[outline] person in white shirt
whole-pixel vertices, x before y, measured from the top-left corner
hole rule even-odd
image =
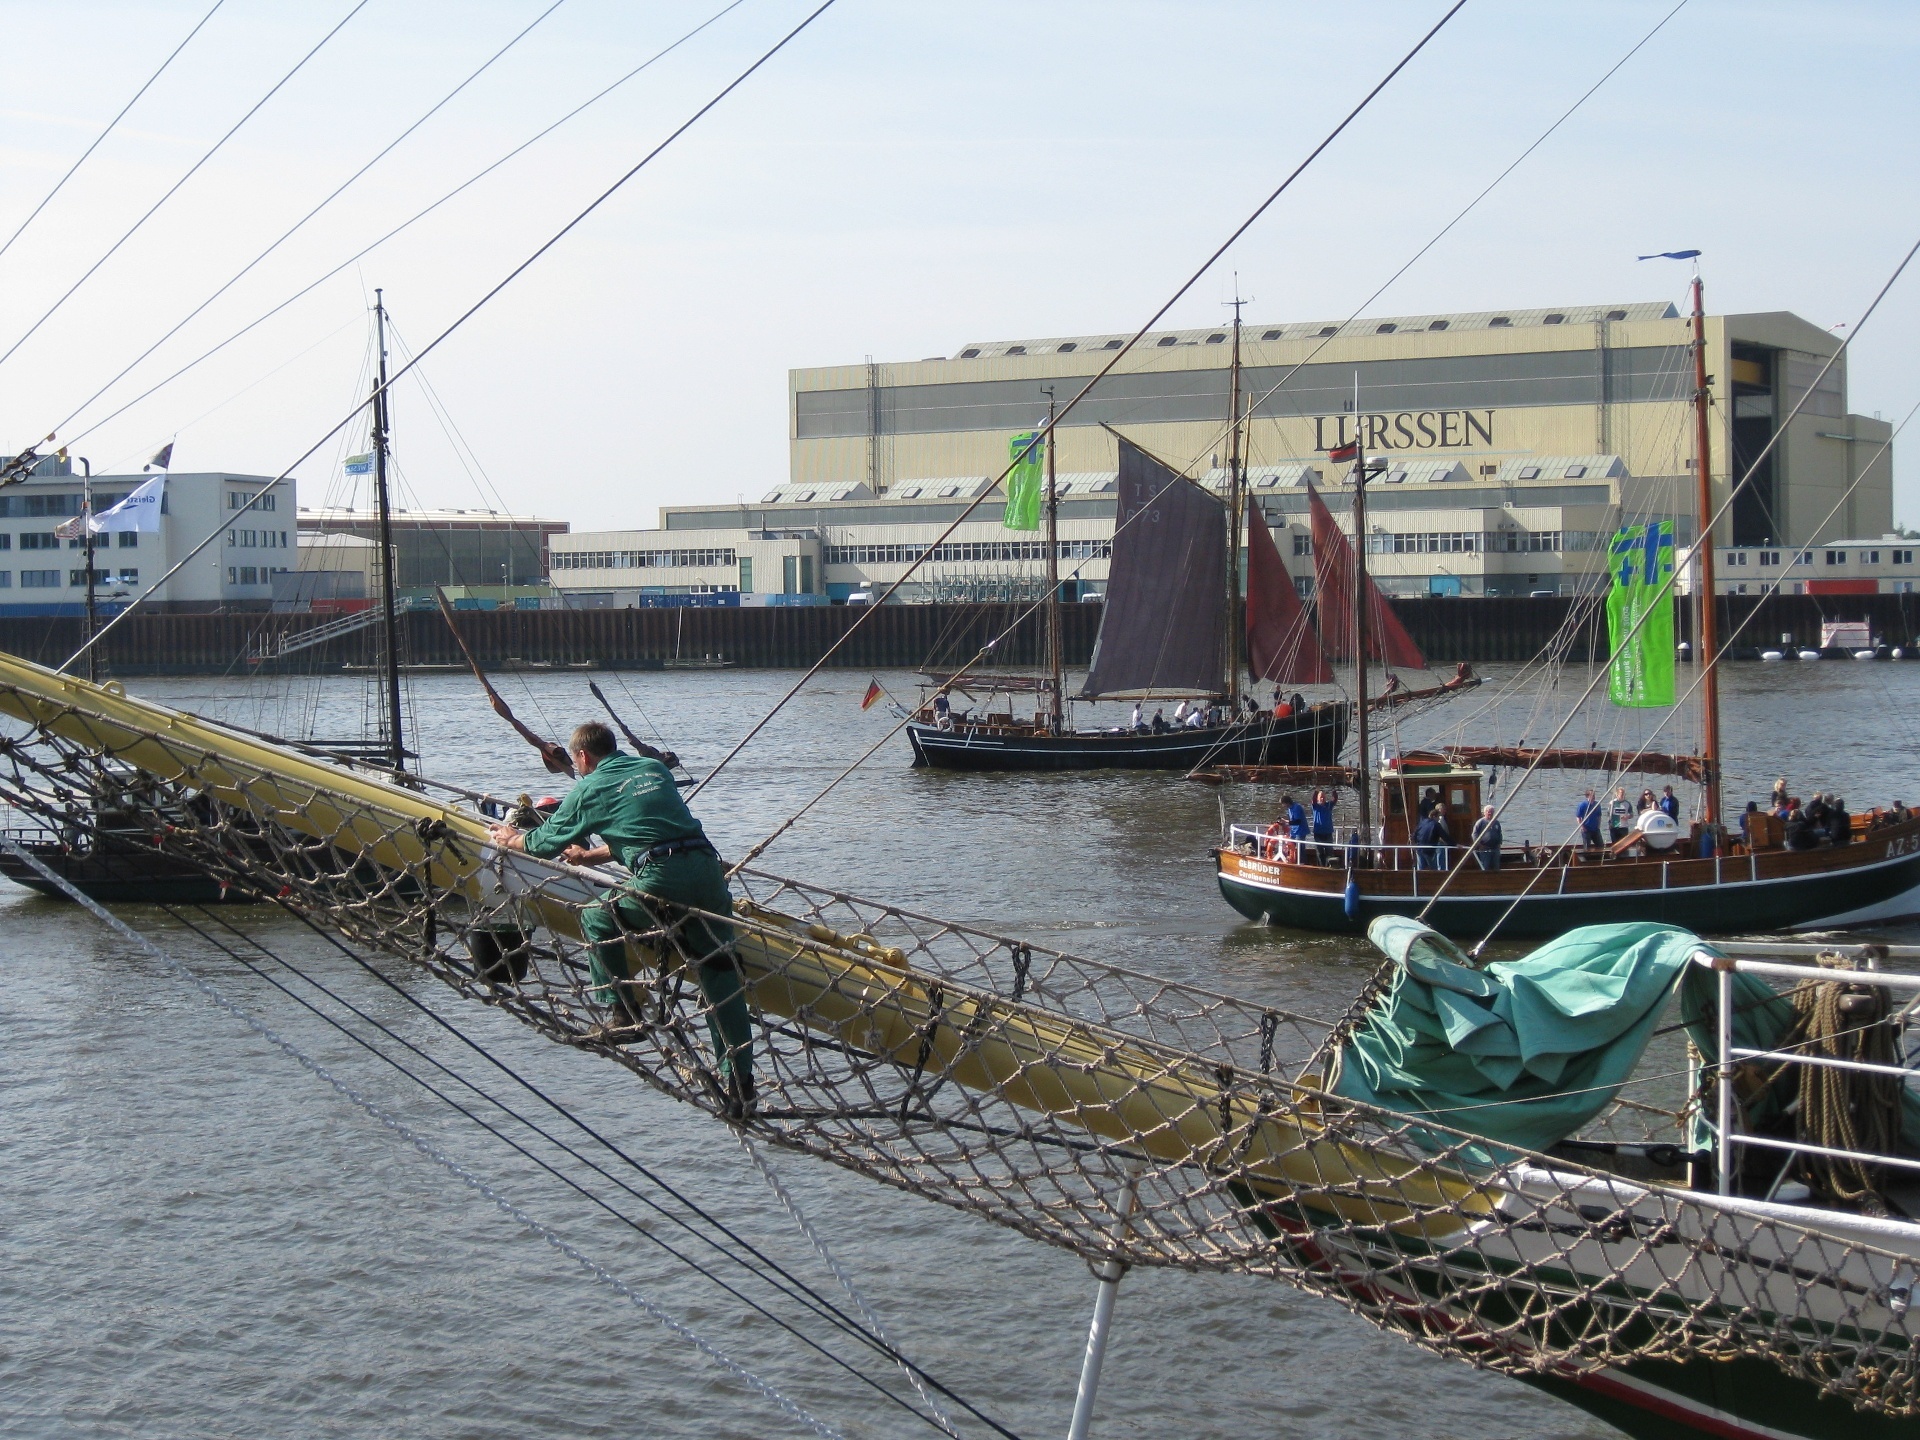
[[[1177,727],[1186,723],[1189,709],[1187,701],[1183,699],[1177,707],[1173,718],[1173,722]]]
[[[1196,706],[1185,721],[1186,728],[1205,728],[1208,713],[1205,708],[1200,706]]]
[[[1130,728],[1136,732],[1141,730],[1144,724],[1143,717],[1143,708],[1141,702],[1136,702],[1132,710],[1130,724]]]

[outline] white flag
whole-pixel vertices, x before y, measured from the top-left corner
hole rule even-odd
[[[54,534],[61,539],[78,539],[84,534],[89,512],[83,510],[81,514],[75,516],[55,528]]]
[[[146,481],[117,504],[106,510],[90,523],[94,533],[130,531],[153,533],[159,532],[166,478],[162,474]]]

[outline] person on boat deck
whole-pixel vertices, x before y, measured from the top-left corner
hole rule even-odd
[[[1643,814],[1657,809],[1657,801],[1651,789],[1647,788],[1641,792],[1636,809],[1636,814]]]
[[[1786,823],[1784,841],[1786,849],[1801,850],[1814,848],[1818,841],[1804,809],[1794,808],[1790,813]]]
[[[1176,708],[1172,721],[1173,725],[1177,727],[1184,725],[1187,721],[1189,713],[1189,706],[1186,700],[1182,699]]]
[[[1601,844],[1601,825],[1603,813],[1602,805],[1596,800],[1594,789],[1588,789],[1576,807],[1576,818],[1581,829],[1584,847],[1589,850],[1598,850]]]
[[[1163,708],[1157,708],[1153,716],[1150,727],[1153,734],[1166,734],[1170,727],[1165,717]]]
[[[1678,822],[1680,807],[1671,785],[1665,785],[1656,807],[1670,818]]]
[[[1428,812],[1414,831],[1416,869],[1443,870],[1449,868],[1448,851],[1451,836],[1446,819],[1446,811],[1444,805],[1436,804]]]
[[[1317,789],[1313,795],[1311,805],[1311,830],[1317,853],[1316,860],[1322,865],[1331,863],[1334,837],[1334,800],[1332,794],[1324,789]]]
[[[1760,814],[1758,803],[1750,800],[1740,818],[1740,828],[1742,837],[1750,850],[1755,847],[1755,823]]]
[[[1627,798],[1624,788],[1617,786],[1607,808],[1608,835],[1610,843],[1616,844],[1624,838],[1632,827],[1635,816],[1635,808]]]
[[[1422,793],[1417,801],[1416,814],[1419,819],[1425,820],[1440,802],[1438,787],[1428,787]]]
[[[1832,799],[1832,814],[1829,824],[1829,832],[1835,845],[1846,845],[1851,843],[1852,819],[1846,809],[1842,798],[1836,795]]]
[[[1824,793],[1815,792],[1811,800],[1802,808],[1806,822],[1812,827],[1814,844],[1827,841],[1830,837],[1831,810]]]
[[[1143,704],[1137,701],[1133,707],[1129,724],[1130,729],[1137,732],[1144,728],[1143,719]]]
[[[951,702],[946,692],[943,688],[936,692],[933,698],[932,705],[936,727],[943,730],[952,729]]]
[[[706,1018],[729,1116],[743,1119],[754,1102],[751,1020],[730,923],[687,913],[687,907],[717,915],[731,914],[732,899],[718,854],[685,804],[667,768],[657,760],[621,753],[608,726],[591,720],[575,729],[568,747],[579,778],[550,819],[526,832],[505,824],[491,827],[492,841],[501,848],[588,866],[618,859],[631,877],[580,912],[581,927],[587,937],[592,999],[610,1008],[627,1005],[624,983],[634,978],[625,934],[679,923],[678,942],[690,959],[705,1002]]]
[[[1496,816],[1495,806],[1488,804],[1483,807],[1481,816],[1473,823],[1470,838],[1476,862],[1483,871],[1499,871],[1501,867],[1502,828]]]
[[[1788,796],[1787,779],[1779,776],[1774,783],[1769,800],[1769,809],[1776,813],[1784,813],[1792,808]]]
[[[1197,704],[1186,718],[1185,723],[1186,728],[1205,728],[1207,721],[1207,710]]]

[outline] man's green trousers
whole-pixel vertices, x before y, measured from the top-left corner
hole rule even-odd
[[[723,1084],[735,1089],[734,1075],[749,1083],[752,1072],[752,1032],[744,985],[733,951],[734,930],[731,924],[685,913],[684,906],[714,914],[731,914],[732,899],[718,857],[705,851],[682,851],[646,864],[618,888],[581,911],[581,926],[590,943],[589,964],[594,983],[593,998],[602,1005],[613,1006],[618,982],[634,977],[625,934],[679,923],[676,938],[689,960],[705,1001],[706,1020]]]

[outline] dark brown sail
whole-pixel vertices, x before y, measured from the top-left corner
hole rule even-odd
[[[1215,693],[1222,684],[1226,618],[1226,507],[1218,499],[1122,438],[1119,447],[1116,524],[1104,612],[1083,697],[1152,692]]]

